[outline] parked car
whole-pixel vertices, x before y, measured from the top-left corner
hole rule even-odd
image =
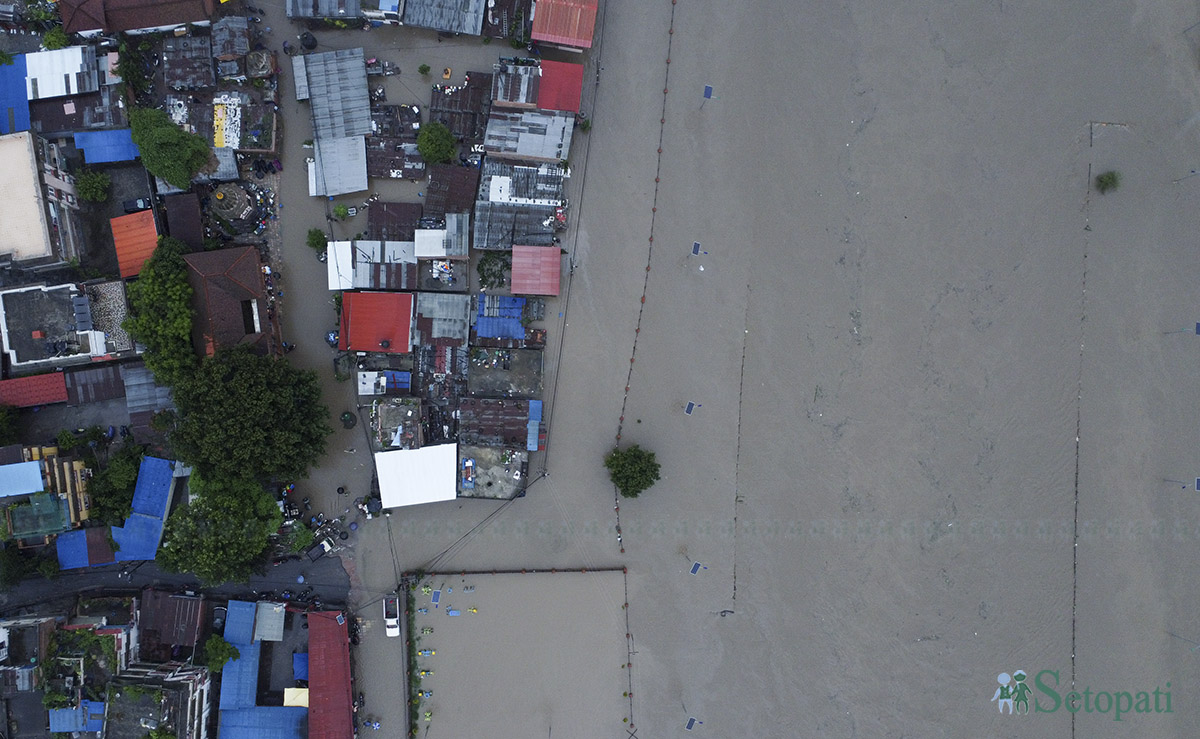
[[[139,199],[127,200],[123,202],[124,211],[127,213],[133,213],[149,209],[151,206],[149,199],[145,198],[137,198]]]
[[[384,614],[385,633],[387,637],[398,637],[400,633],[398,596],[389,596],[383,600]]]

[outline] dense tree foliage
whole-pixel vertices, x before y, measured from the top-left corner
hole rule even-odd
[[[611,480],[623,497],[636,497],[642,492],[650,487],[659,479],[660,466],[657,462],[654,453],[642,449],[636,444],[625,450],[614,449],[605,457],[604,464],[609,471]]]
[[[455,150],[455,139],[450,130],[444,125],[435,121],[422,126],[418,135],[417,147],[421,156],[428,164],[434,164],[448,162],[454,158]]]
[[[328,241],[326,233],[322,229],[316,228],[310,228],[307,233],[306,242],[309,247],[317,251],[325,251]]]
[[[306,476],[309,466],[324,453],[327,436],[331,433],[327,408],[322,404],[317,374],[296,369],[287,362],[242,348],[224,349],[207,359],[187,382],[175,386],[175,402],[181,416],[170,438],[179,457],[211,477],[242,477],[254,479],[294,479]]]
[[[88,483],[88,491],[93,503],[92,514],[108,525],[121,525],[130,514],[136,482],[144,452],[140,445],[128,442],[111,453],[105,465],[94,471]]]
[[[132,108],[128,115],[134,143],[138,145],[143,166],[150,172],[177,187],[187,189],[193,176],[208,163],[212,153],[207,141],[200,135],[188,133],[171,121],[165,112],[152,108]]]
[[[90,170],[83,170],[76,178],[76,186],[80,199],[91,202],[105,202],[108,198],[111,179],[107,173]]]
[[[187,265],[183,258],[186,248],[183,243],[170,237],[162,237],[153,255],[146,263],[137,279],[128,286],[130,313],[123,326],[135,340],[146,347],[144,361],[160,384],[174,386],[196,369],[196,358],[191,345],[192,311],[190,305],[192,290],[187,281]]]
[[[19,409],[6,405],[0,405],[0,445],[6,445],[15,443],[20,441]]]
[[[274,500],[258,482],[245,478],[204,478],[194,474],[190,481],[191,490],[198,495],[192,502],[172,513],[166,524],[163,544],[156,559],[167,570],[192,573],[207,584],[247,580],[252,573],[254,566],[262,561],[269,545],[269,536],[276,532],[281,522],[281,514]]]
[[[48,50],[62,49],[70,45],[70,40],[64,29],[60,26],[55,26],[43,34],[42,45]]]
[[[239,658],[240,653],[236,646],[226,641],[222,636],[214,634],[203,644],[203,663],[214,673],[220,673],[227,662]]]

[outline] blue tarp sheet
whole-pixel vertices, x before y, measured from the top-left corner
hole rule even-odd
[[[154,560],[163,533],[164,523],[162,519],[134,512],[125,522],[123,526],[113,526],[111,530],[113,538],[119,548],[115,553],[115,560],[120,561]]]
[[[240,654],[238,659],[227,662],[222,669],[219,706],[222,711],[252,708],[256,705],[260,652],[261,642],[252,644],[235,644]],[[232,610],[228,615],[232,615]]]
[[[525,338],[525,328],[518,319],[491,317],[479,317],[476,324],[476,332],[479,337],[489,338],[520,339]]]
[[[389,390],[409,390],[411,387],[411,373],[406,371],[384,370],[382,372],[386,380],[386,388]]]
[[[308,653],[297,653],[293,655],[293,680],[303,680],[307,681],[309,678],[309,670]]]
[[[73,530],[58,535],[56,539],[56,547],[60,569],[75,569],[89,566],[86,535],[86,530]]]
[[[40,463],[35,461],[0,465],[0,497],[4,497],[33,494],[44,490],[44,482],[42,476]]]
[[[223,637],[228,642],[235,645],[250,644],[253,639],[253,631],[256,612],[256,603],[232,600],[228,602],[225,627]]]
[[[78,707],[49,710],[49,727],[51,733],[94,732],[101,732],[104,726],[105,703],[82,700]]]
[[[28,103],[26,81],[27,70],[25,55],[15,55],[13,63],[9,65],[0,65],[0,135],[30,130],[30,116]]]
[[[307,735],[307,709],[303,707],[264,706],[238,710],[224,710],[220,711],[219,739],[304,739]]]
[[[132,508],[134,512],[161,519],[165,519],[167,511],[173,479],[173,463],[162,458],[144,457],[141,463],[134,493]]]
[[[130,129],[78,132],[74,134],[75,143],[77,148],[83,151],[86,162],[90,165],[112,162],[132,161],[140,156],[140,152],[136,144],[132,141]]]

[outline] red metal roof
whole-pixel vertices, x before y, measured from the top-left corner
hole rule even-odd
[[[410,336],[414,302],[412,294],[389,292],[344,292],[340,327],[339,348],[343,350],[390,353],[408,353],[411,347]]]
[[[61,371],[53,373],[29,376],[0,381],[0,404],[16,407],[31,407],[53,403],[66,402],[68,398],[65,377]]]
[[[309,664],[309,706],[308,739],[350,739],[354,736],[348,633],[344,618],[338,624],[339,612],[314,612],[308,614]]]
[[[147,210],[114,218],[110,220],[118,261],[120,276],[124,278],[136,276],[153,253],[158,241],[158,233],[152,210]]]
[[[557,246],[536,246],[514,245],[512,255],[511,282],[511,292],[515,295],[557,296],[559,294],[561,267],[561,249]]]
[[[599,0],[537,0],[534,7],[532,39],[575,48],[590,48],[592,44]]]
[[[541,64],[541,76],[539,84],[537,106],[542,109],[578,113],[580,110],[584,71],[583,64],[568,63],[543,60]]]

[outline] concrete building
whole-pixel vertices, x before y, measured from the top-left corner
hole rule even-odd
[[[0,136],[0,160],[9,164],[0,175],[0,196],[6,204],[5,228],[0,236],[0,259],[7,259],[25,266],[57,266],[78,255],[81,249],[82,232],[78,219],[78,202],[74,178],[64,170],[58,146],[28,131]]]
[[[26,374],[67,366],[133,355],[132,349],[111,345],[105,333],[94,326],[92,301],[88,293],[73,283],[54,286],[30,285],[0,291],[0,335],[11,373]]]

